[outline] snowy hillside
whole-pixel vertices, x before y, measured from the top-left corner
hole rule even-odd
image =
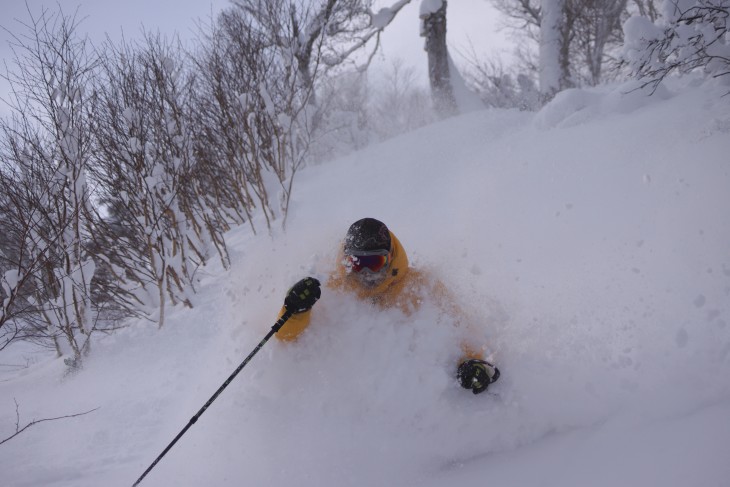
[[[142,483],[148,486],[445,486],[450,485],[539,486],[718,486],[730,483],[730,104],[723,87],[682,82],[647,97],[624,86],[562,93],[539,114],[495,110],[472,113],[371,147],[340,160],[310,167],[298,175],[287,233],[253,236],[246,227],[229,234],[235,267],[228,273],[214,267],[201,271],[201,289],[193,310],[174,309],[162,330],[143,322],[98,342],[82,372],[65,377],[63,361],[16,346],[0,359],[0,439],[15,432],[17,400],[20,423],[100,408],[82,417],[38,424],[0,447],[2,486],[130,486],[269,330],[289,286],[306,274],[325,279],[334,266],[338,243],[350,223],[368,215],[385,221],[405,246],[413,265],[437,273],[481,323],[503,378],[479,397],[460,389],[453,377],[459,347],[452,327],[427,304],[410,319],[397,311],[379,311],[346,295],[326,290],[316,307],[317,319],[296,344],[271,340]]]

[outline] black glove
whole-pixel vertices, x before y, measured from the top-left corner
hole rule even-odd
[[[320,282],[316,279],[312,277],[308,277],[299,281],[291,288],[290,288],[284,301],[284,307],[293,313],[299,313],[309,310],[321,296]]]
[[[500,375],[499,370],[490,363],[483,360],[473,359],[462,362],[459,366],[457,372],[457,378],[464,389],[471,389],[474,394],[478,394],[487,390],[489,384],[497,381]]]

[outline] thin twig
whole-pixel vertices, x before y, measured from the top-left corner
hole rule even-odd
[[[22,428],[19,428],[19,407],[17,401],[15,401],[16,407],[16,432],[12,435],[0,441],[0,445],[12,439],[30,427],[41,422],[52,421],[63,419],[72,418],[88,414],[99,409],[98,407],[88,411],[80,413],[51,418],[46,418],[32,421],[26,425]]]

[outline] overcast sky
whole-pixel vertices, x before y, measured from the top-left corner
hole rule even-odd
[[[167,33],[179,33],[182,38],[192,38],[196,30],[196,19],[209,17],[230,4],[229,0],[14,0],[0,0],[0,57],[11,66],[12,55],[8,45],[10,37],[7,31],[20,32],[22,27],[17,20],[28,21],[26,2],[34,15],[38,15],[44,5],[54,12],[59,3],[66,13],[72,13],[79,7],[79,16],[84,19],[80,26],[80,32],[87,33],[93,42],[100,42],[107,33],[114,39],[121,38],[122,31],[127,39],[138,35],[142,27]],[[448,7],[448,42],[458,65],[459,61],[458,52],[468,51],[470,42],[478,54],[505,55],[509,48],[504,40],[505,34],[497,29],[497,15],[488,0],[450,0]],[[388,64],[395,58],[402,58],[409,65],[416,69],[421,82],[426,83],[426,55],[423,49],[423,39],[419,37],[419,24],[418,13],[421,0],[412,0],[411,4],[404,8],[396,19],[387,29],[383,39],[382,53],[376,60],[376,69]],[[4,80],[0,80],[0,97],[7,98],[8,87]],[[376,0],[376,8],[392,5],[396,0]],[[4,103],[0,103],[0,114],[8,113]]]

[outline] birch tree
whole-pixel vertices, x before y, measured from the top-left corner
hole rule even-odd
[[[91,192],[87,179],[91,154],[89,94],[85,91],[93,78],[96,61],[85,39],[77,36],[77,17],[43,10],[39,16],[31,15],[24,35],[14,36],[13,47],[17,71],[7,76],[12,88],[12,121],[2,124],[3,174],[9,215],[10,250],[3,253],[4,258],[2,326],[13,320],[12,327],[27,338],[32,337],[47,345],[51,342],[59,355],[69,355],[67,363],[77,366],[90,347],[92,333],[98,329],[91,301],[91,284],[95,271],[95,263],[86,246],[91,215]],[[20,321],[25,313],[14,306],[34,309],[37,318]]]
[[[630,3],[626,0],[493,0],[495,5],[506,17],[507,25],[521,41],[518,52],[525,72],[535,71],[540,84],[545,86],[543,97],[549,100],[551,92],[571,86],[595,85],[616,74],[620,64],[619,53],[623,41],[622,22],[634,11],[642,11],[652,15],[655,11],[655,0],[635,0]],[[537,47],[535,56],[532,47]]]
[[[181,50],[172,42],[148,32],[140,45],[107,46],[107,53],[102,60],[103,77],[97,85],[96,123],[93,130],[97,142],[93,170],[94,178],[99,181],[103,190],[100,199],[112,218],[97,218],[94,237],[100,246],[111,249],[105,263],[123,285],[128,302],[150,315],[157,313],[156,319],[160,327],[164,324],[167,304],[192,307],[194,288],[193,275],[197,267],[205,264],[207,255],[203,232],[209,229],[200,221],[195,182],[191,176],[194,166],[187,112],[191,93],[192,79],[184,64]]]
[[[570,27],[566,14],[566,0],[541,0],[540,40],[539,61],[539,84],[541,94],[544,100],[549,100],[558,92],[570,86],[569,55],[569,43]]]
[[[202,75],[198,81],[197,102],[202,109],[198,111],[196,153],[206,161],[204,167],[217,171],[229,171],[235,182],[232,188],[215,188],[216,198],[230,202],[231,214],[253,225],[257,214],[263,216],[268,229],[277,218],[284,226],[297,171],[311,158],[313,144],[318,144],[317,153],[326,153],[327,134],[341,121],[326,109],[329,103],[319,103],[317,92],[324,87],[323,76],[345,65],[354,53],[378,44],[380,34],[409,0],[401,0],[375,13],[371,9],[371,0],[236,0],[234,8],[225,10],[216,18],[206,36],[204,47],[195,56],[196,64]]]

